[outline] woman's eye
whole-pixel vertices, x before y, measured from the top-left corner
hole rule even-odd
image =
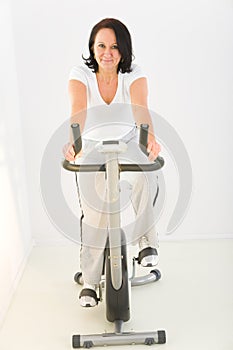
[[[97,47],[101,48],[105,48],[105,44],[101,43],[97,45],[99,46]],[[115,50],[116,48],[118,51],[118,46],[117,45],[114,45],[110,48]]]

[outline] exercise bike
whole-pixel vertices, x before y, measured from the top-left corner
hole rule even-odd
[[[90,348],[94,346],[117,345],[143,344],[148,345],[166,343],[166,334],[165,330],[161,330],[148,332],[123,332],[123,324],[130,319],[130,305],[129,290],[130,286],[137,286],[158,281],[161,277],[160,271],[156,269],[151,271],[147,275],[135,277],[136,263],[139,258],[133,258],[133,263],[132,276],[128,277],[127,256],[127,250],[125,234],[121,228],[119,211],[120,207],[120,202],[118,184],[120,173],[124,171],[133,171],[140,172],[155,171],[161,169],[164,164],[164,160],[159,155],[153,163],[145,164],[119,164],[118,155],[126,151],[128,145],[121,141],[109,140],[100,142],[97,144],[97,151],[104,154],[106,160],[104,164],[77,164],[71,163],[65,159],[63,162],[63,166],[66,170],[74,172],[95,172],[104,171],[107,184],[107,200],[109,207],[109,232],[107,244],[105,250],[105,255],[103,271],[103,276],[99,288],[99,300],[103,301],[103,287],[105,291],[106,317],[108,321],[114,323],[115,329],[113,333],[109,333],[82,335],[72,335],[72,344],[73,348]],[[79,124],[71,124],[74,142],[74,148],[77,155],[82,148],[82,141],[80,131]],[[149,126],[146,124],[141,124],[140,129],[139,144],[141,151],[147,154],[146,150]],[[77,272],[74,277],[75,282],[83,285],[82,272]]]

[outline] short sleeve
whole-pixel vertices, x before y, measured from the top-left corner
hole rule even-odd
[[[145,77],[146,79],[146,75],[143,71],[140,66],[136,65],[132,65],[132,71],[130,73],[126,73],[124,74],[125,78],[125,83],[127,88],[129,89],[131,84],[136,80],[140,78]]]
[[[83,67],[78,66],[74,66],[71,70],[69,76],[69,80],[76,80],[80,81],[85,85],[87,86],[87,78],[85,70],[84,71]]]

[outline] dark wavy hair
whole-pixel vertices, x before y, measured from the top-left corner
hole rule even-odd
[[[133,55],[132,50],[132,42],[130,33],[126,26],[120,21],[116,19],[112,18],[105,18],[96,24],[92,29],[89,40],[89,52],[90,54],[88,58],[82,57],[86,65],[94,72],[98,72],[98,64],[94,57],[93,47],[96,35],[100,29],[107,28],[112,29],[115,33],[118,49],[121,55],[121,61],[119,62],[117,72],[128,73],[132,71],[131,67]]]

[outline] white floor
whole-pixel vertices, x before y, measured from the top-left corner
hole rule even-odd
[[[167,334],[167,343],[163,345],[152,345],[149,349],[174,350],[233,350],[233,240],[204,240],[200,241],[170,242],[162,242],[160,246],[160,262],[158,267],[163,275],[160,281],[146,286],[132,288],[131,320],[124,325],[124,331],[149,331],[161,329],[165,329]],[[79,306],[77,299],[80,289],[78,285],[73,282],[73,275],[78,270],[79,262],[78,255],[79,247],[72,244],[62,247],[34,247],[23,276],[16,292],[0,333],[0,350],[65,350],[71,349],[71,334],[84,334],[108,332],[113,331],[113,325],[105,320],[104,302],[94,309],[84,309]],[[109,346],[109,349],[126,349],[130,346]],[[135,349],[147,349],[146,345],[135,345]]]

